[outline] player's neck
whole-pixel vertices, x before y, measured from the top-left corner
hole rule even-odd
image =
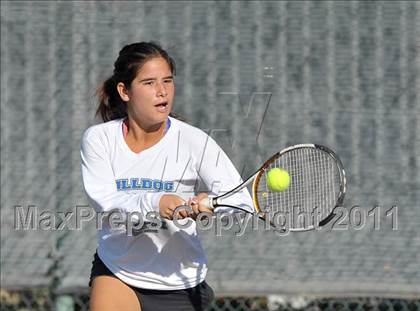
[[[126,142],[130,148],[135,152],[139,152],[152,146],[158,142],[165,134],[166,122],[161,122],[163,123],[146,126],[142,123],[137,122],[130,118],[126,121],[127,129],[127,134],[125,138]]]

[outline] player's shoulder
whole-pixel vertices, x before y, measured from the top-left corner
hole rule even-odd
[[[212,150],[218,150],[221,148],[218,144],[211,136],[211,132],[205,129],[201,129],[197,127],[187,123],[180,120],[171,118],[171,123],[174,124],[174,128],[177,132],[177,140],[184,148],[189,149],[192,154],[201,152],[205,149],[209,151]],[[200,157],[200,154],[196,155]]]
[[[82,141],[87,141],[96,140],[114,135],[116,135],[118,128],[122,121],[122,119],[117,119],[113,120],[102,123],[92,125],[85,130],[82,137]]]
[[[207,139],[208,135],[205,131],[184,121],[177,119],[173,117],[170,117],[171,123],[172,124],[174,125],[175,129],[178,129],[186,139],[193,140],[198,140]]]

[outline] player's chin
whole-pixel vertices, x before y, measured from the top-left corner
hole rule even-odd
[[[154,123],[156,124],[161,123],[166,121],[171,111],[171,110],[166,111],[168,112],[164,112],[154,113],[152,118]]]

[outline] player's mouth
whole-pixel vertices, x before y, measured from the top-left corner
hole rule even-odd
[[[159,112],[160,112],[164,113],[168,111],[169,107],[168,102],[163,102],[161,103],[155,105],[155,106]]]

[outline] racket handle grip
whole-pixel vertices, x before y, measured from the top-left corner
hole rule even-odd
[[[206,198],[205,198],[200,201],[200,204],[206,206],[207,208],[214,209],[214,197],[210,196]]]

